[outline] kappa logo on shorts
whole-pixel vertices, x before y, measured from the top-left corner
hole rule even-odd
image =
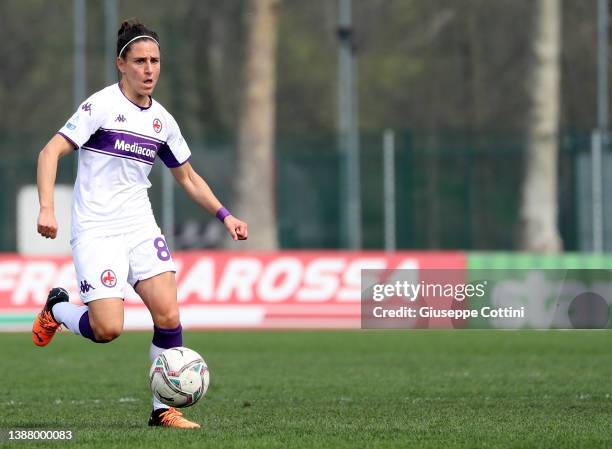
[[[108,270],[103,271],[100,278],[103,285],[109,288],[111,288],[115,286],[117,282],[117,279],[115,274],[112,270],[108,269]]]
[[[84,280],[80,282],[80,290],[82,294],[88,293],[90,289],[96,289],[92,285],[87,282],[87,280]]]

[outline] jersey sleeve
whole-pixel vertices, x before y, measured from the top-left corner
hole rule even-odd
[[[91,135],[95,133],[102,124],[104,117],[104,106],[97,95],[93,95],[80,105],[75,113],[57,133],[61,135],[74,145],[76,150],[87,142]]]
[[[181,166],[190,159],[191,152],[185,140],[182,135],[179,127],[174,118],[169,114],[167,114],[168,134],[168,140],[159,151],[158,155],[166,166],[170,168],[175,168]]]

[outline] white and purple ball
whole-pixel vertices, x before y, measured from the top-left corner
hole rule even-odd
[[[152,392],[162,403],[176,408],[192,406],[206,393],[209,383],[209,373],[207,365],[203,358],[196,352],[186,347],[177,347],[165,350],[153,361],[149,375]]]

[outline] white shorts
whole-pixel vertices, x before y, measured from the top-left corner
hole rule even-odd
[[[72,242],[73,261],[76,268],[77,286],[80,290],[80,297],[84,304],[97,299],[108,298],[124,298],[128,282],[133,288],[140,281],[168,271],[176,272],[176,267],[172,258],[164,237],[157,224],[134,232],[110,236],[92,236],[80,237]]]

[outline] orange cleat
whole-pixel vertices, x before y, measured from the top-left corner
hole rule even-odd
[[[194,422],[190,421],[183,417],[181,412],[174,408],[171,407],[167,409],[162,408],[153,411],[149,419],[148,424],[150,426],[158,426],[187,429],[191,429],[200,428],[201,426]]]
[[[61,328],[61,323],[57,322],[53,316],[51,309],[56,304],[60,302],[67,302],[69,299],[67,291],[62,288],[56,287],[51,290],[42,311],[35,318],[32,328],[32,339],[35,345],[42,347],[48,345],[57,331]]]

